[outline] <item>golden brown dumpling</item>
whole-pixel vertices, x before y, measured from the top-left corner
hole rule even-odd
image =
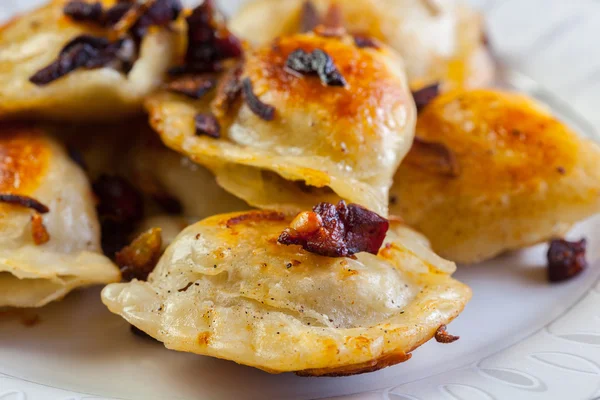
[[[414,349],[431,338],[439,327],[457,317],[471,296],[470,288],[449,277],[456,265],[437,256],[429,250],[426,238],[403,226],[394,223],[378,255],[360,253],[354,258],[329,258],[309,253],[298,246],[278,245],[277,238],[292,219],[272,211],[253,211],[215,216],[188,227],[167,250],[147,282],[137,281],[109,285],[102,291],[102,299],[111,311],[165,344],[167,348],[226,359],[274,373],[293,371],[303,375],[346,375],[372,371],[407,360]]]
[[[0,306],[39,307],[63,297],[74,288],[94,284],[101,284],[119,281],[120,271],[101,253],[99,224],[97,219],[93,195],[84,173],[68,157],[63,149],[40,130],[26,125],[0,123],[0,200],[0,246]],[[24,205],[27,201],[41,202],[32,209]]]
[[[341,11],[345,25],[351,33],[375,37],[399,52],[404,58],[411,87],[415,89],[439,81],[444,82],[445,88],[486,86],[493,80],[494,68],[491,58],[484,44],[482,20],[479,14],[465,5],[459,0],[355,0],[349,1],[311,0],[318,12],[323,16],[332,4],[337,4]],[[256,0],[248,3],[231,21],[230,26],[234,33],[254,43],[265,44],[276,37],[297,33],[300,29],[304,0]]]
[[[299,211],[310,207],[319,200],[334,202],[341,198],[364,206],[382,215],[387,215],[388,192],[394,172],[411,145],[416,115],[414,103],[407,85],[401,59],[386,48],[358,48],[350,37],[329,38],[308,34],[282,38],[271,44],[247,53],[240,79],[250,85],[253,94],[263,103],[275,108],[273,120],[265,120],[252,111],[247,101],[234,107],[220,117],[221,137],[217,139],[196,133],[195,116],[210,112],[208,95],[200,100],[192,100],[179,95],[165,92],[152,96],[146,103],[152,125],[160,134],[165,144],[212,170],[221,186],[254,206],[271,209]],[[288,56],[297,49],[308,53],[321,49],[329,56],[347,83],[345,87],[324,85],[317,76],[303,76],[285,67]]]
[[[459,262],[470,263],[485,260],[505,251],[532,245],[564,234],[574,223],[600,212],[600,148],[590,141],[579,137],[542,107],[523,95],[491,90],[475,90],[450,93],[440,96],[427,106],[419,117],[417,127],[417,145],[413,148],[396,174],[392,195],[391,213],[399,215],[409,224],[425,234],[431,241],[434,250],[446,258]]]
[[[90,23],[78,23],[62,14],[68,0],[52,0],[49,4],[27,14],[16,18],[0,28],[0,118],[30,115],[63,120],[95,121],[116,120],[125,115],[142,110],[142,99],[160,84],[165,73],[174,60],[178,35],[176,30],[166,29],[151,29],[143,38],[137,59],[127,73],[108,67],[93,69],[78,69],[48,84],[39,86],[30,82],[30,77],[56,60],[63,47],[75,38],[83,34],[106,38],[111,33],[106,29],[101,29]],[[112,0],[102,0],[102,5],[108,7],[116,3]]]

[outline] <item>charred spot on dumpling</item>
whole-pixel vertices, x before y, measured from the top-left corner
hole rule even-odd
[[[550,282],[558,282],[568,280],[581,273],[587,266],[586,254],[587,244],[586,238],[575,242],[571,242],[561,239],[551,241],[547,255],[548,263],[548,278]]]
[[[41,215],[36,212],[31,217],[32,235],[35,245],[41,245],[46,243],[50,240],[50,236],[45,226]]]
[[[456,156],[450,148],[442,143],[424,140],[416,136],[410,151],[404,162],[427,171],[451,178],[455,178],[459,176],[460,172],[460,167]]]
[[[146,280],[148,276],[154,269],[162,253],[161,249],[162,245],[161,229],[157,228],[153,228],[141,234],[136,238],[127,246],[122,249],[116,254],[115,261],[121,270],[122,276],[124,281],[130,281],[134,279],[142,280]]]
[[[47,172],[52,154],[40,131],[25,124],[9,122],[10,123],[0,123],[0,193],[13,196],[17,193],[24,195],[31,193],[36,189]],[[43,211],[44,207],[37,206],[36,208]]]
[[[306,250],[312,253],[329,257],[348,257],[360,252],[367,252],[373,254],[377,254],[382,245],[389,226],[389,221],[375,213],[355,204],[347,205],[343,200],[337,206],[330,203],[322,203],[314,207],[312,212],[302,212],[292,222],[289,228],[283,231],[278,240],[280,244],[288,245],[300,245]]]
[[[360,48],[370,48],[379,49],[381,46],[379,42],[374,38],[370,36],[363,34],[354,34],[353,37],[355,45]]]
[[[225,225],[229,228],[231,228],[239,224],[244,223],[267,221],[283,221],[286,217],[284,213],[273,211],[252,211],[237,216],[226,221]]]

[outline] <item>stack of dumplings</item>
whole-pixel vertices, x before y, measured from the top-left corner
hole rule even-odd
[[[0,307],[41,307],[82,286],[105,285],[100,298],[110,311],[171,349],[225,359],[273,373],[293,372],[303,376],[341,376],[370,372],[408,360],[415,349],[432,338],[447,344],[459,339],[445,330],[471,298],[471,288],[452,278],[457,263],[473,263],[561,236],[575,223],[600,212],[600,148],[571,131],[542,106],[524,96],[491,88],[495,73],[479,14],[456,0],[441,3],[422,0],[364,0],[348,2],[329,0],[254,0],[227,24],[213,0],[205,0],[195,9],[185,9],[178,0],[118,1],[53,0],[46,6],[16,18],[0,28],[0,229]]]

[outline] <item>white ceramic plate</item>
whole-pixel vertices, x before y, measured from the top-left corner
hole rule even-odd
[[[577,227],[571,235],[574,239],[585,235],[589,241],[591,266],[582,276],[565,283],[550,286],[545,279],[545,246],[507,255],[482,265],[461,268],[455,276],[473,287],[474,296],[464,312],[451,326],[450,332],[462,338],[451,346],[430,342],[417,350],[409,362],[374,373],[345,378],[302,378],[289,374],[274,376],[229,362],[165,350],[160,344],[133,336],[123,319],[109,313],[101,304],[98,289],[75,293],[62,302],[39,310],[40,323],[26,328],[18,317],[0,316],[0,400],[164,399],[307,399],[339,396],[344,399],[451,399],[468,400],[515,399],[593,399],[600,394],[600,216]],[[600,5],[595,1],[531,0],[480,0],[474,2],[486,13],[495,48],[508,64],[532,77],[596,125],[600,125],[600,113],[595,112],[600,96],[600,52],[595,51],[595,38],[600,37]],[[0,0],[0,19],[7,18],[17,10],[29,7],[40,0]],[[229,12],[242,0],[221,0]]]

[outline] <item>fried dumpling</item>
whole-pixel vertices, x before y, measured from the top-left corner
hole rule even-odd
[[[233,32],[245,39],[258,44],[265,44],[276,37],[289,35],[309,28],[327,14],[328,8],[332,6],[339,8],[345,26],[351,34],[370,36],[380,40],[399,52],[405,60],[408,77],[412,88],[416,89],[439,81],[444,83],[444,88],[485,86],[493,80],[494,66],[484,42],[482,20],[479,14],[458,0],[439,1],[423,0],[357,0],[347,1],[325,0],[255,0],[247,4],[231,21],[230,25]]]
[[[63,297],[74,288],[94,284],[102,284],[119,281],[120,271],[100,251],[100,230],[90,186],[82,170],[69,159],[65,151],[39,129],[27,125],[2,123],[0,130],[0,306],[39,307]]]
[[[127,153],[127,171],[124,171],[130,179],[146,196],[154,201],[163,211],[184,216],[197,218],[196,221],[214,215],[229,212],[245,210],[249,208],[246,203],[221,188],[216,182],[214,175],[207,169],[193,162],[186,157],[164,146],[152,131],[146,127]],[[182,224],[178,222],[173,225]]]
[[[135,25],[135,32],[114,37],[120,26],[117,17],[125,15],[127,6],[133,6],[134,2],[117,2],[110,0],[88,3],[89,7],[101,8],[95,12],[98,20],[82,20],[84,16],[73,14],[65,15],[66,0],[52,0],[49,4],[9,22],[0,29],[0,118],[30,116],[62,120],[95,121],[116,120],[129,113],[141,111],[143,98],[160,84],[167,69],[174,61],[179,35],[176,29],[172,29]],[[139,50],[137,44],[141,40]]]
[[[434,250],[441,255],[456,262],[471,263],[488,259],[505,251],[521,248],[561,236],[575,223],[600,211],[600,148],[594,143],[578,136],[541,106],[523,95],[493,90],[475,90],[450,93],[438,97],[423,110],[418,119],[415,145],[397,172],[392,190],[391,213],[400,216],[430,239]]]
[[[377,48],[359,48],[350,37],[333,38],[307,34],[281,38],[266,46],[247,52],[241,70],[234,68],[222,79],[214,103],[209,107],[211,95],[195,101],[179,94],[164,92],[151,96],[146,104],[152,125],[159,133],[165,144],[211,169],[222,187],[254,206],[268,209],[302,211],[320,200],[335,202],[340,198],[366,207],[382,215],[387,215],[388,192],[394,172],[412,143],[416,113],[411,94],[408,88],[401,59],[385,47]],[[322,68],[322,75],[310,72],[300,73],[289,66],[295,63],[296,68]],[[241,87],[241,99],[231,99],[231,87]]]
[[[347,375],[372,371],[407,360],[413,350],[431,338],[439,327],[455,319],[471,296],[470,288],[449,277],[455,269],[454,263],[439,258],[429,249],[425,238],[402,225],[393,224],[378,255],[360,253],[354,258],[330,258],[310,253],[295,245],[287,246],[278,243],[278,237],[292,219],[271,210],[218,215],[192,225],[182,232],[166,251],[148,280],[108,285],[102,292],[102,300],[109,309],[148,334],[164,343],[167,348],[226,359],[274,373],[293,371],[303,375]]]

